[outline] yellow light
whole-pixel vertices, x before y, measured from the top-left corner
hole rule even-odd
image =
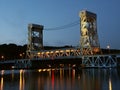
[[[36,53],[39,55],[40,55],[40,52]]]
[[[22,56],[22,54],[18,54],[21,56]]]
[[[41,72],[43,70],[39,69],[38,72]]]
[[[46,54],[50,53],[51,52],[47,51]]]
[[[52,53],[53,53],[53,51],[49,52]]]
[[[20,71],[20,75],[19,84],[19,90],[24,90],[24,70],[21,69]]]
[[[72,53],[74,50],[71,50]]]
[[[60,52],[64,52],[62,49]]]
[[[1,85],[0,90],[3,90],[3,83],[4,85],[3,81],[3,77],[1,77]]]
[[[43,54],[44,54],[44,52],[40,53]]]
[[[20,72],[20,74],[24,72],[25,71],[21,69]]]
[[[109,90],[112,90],[112,86],[111,79],[109,79]]]
[[[55,51],[55,53],[59,53],[59,51]]]
[[[95,52],[99,52],[101,50],[98,48],[94,48],[93,51]]]
[[[46,69],[43,69],[43,71],[46,71]]]
[[[66,50],[66,52],[70,52],[70,50]]]
[[[47,71],[50,71],[50,69],[47,69]]]

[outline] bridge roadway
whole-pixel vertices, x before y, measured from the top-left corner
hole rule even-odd
[[[0,69],[14,69],[12,68],[21,69],[29,69],[27,68],[31,69],[46,68],[53,68],[66,67],[70,66],[68,67],[82,67],[80,66],[85,65],[85,67],[98,67],[96,68],[101,67],[116,67],[117,63],[117,59],[116,55],[88,55],[84,56],[68,56],[70,57],[66,56],[62,57],[50,58],[40,58],[24,59],[14,60],[4,61],[0,62]]]
[[[47,68],[58,67],[71,66],[71,67],[84,65],[86,67],[116,67],[117,65],[117,56],[119,55],[115,54],[111,55],[112,54],[101,55],[103,54],[97,55],[82,55],[79,48],[66,48],[62,49],[52,50],[47,50],[38,52],[34,51],[31,52],[33,56],[32,55],[31,59],[27,59],[13,60],[0,62],[0,68],[34,68],[32,69],[39,68]]]
[[[58,64],[61,64],[59,63],[64,64],[66,61],[68,65],[69,64],[77,64],[79,67],[81,64],[84,65],[86,67],[116,67],[117,65],[117,54],[111,54],[101,55],[103,54],[96,55],[98,54],[94,55],[83,55],[80,49],[80,48],[75,47],[73,48],[67,48],[52,50],[44,50],[39,52],[33,51],[30,53],[32,54],[31,57],[32,59],[30,60],[34,61],[32,63],[37,61],[42,62],[42,61],[45,62],[49,62],[48,64],[51,63],[49,64],[53,63],[59,66]],[[88,53],[86,52],[86,54],[90,54]],[[50,62],[49,61],[50,59]],[[52,65],[53,67],[53,64]]]
[[[107,55],[92,55],[76,56],[66,56],[62,57],[48,58],[39,58],[31,59],[33,67],[34,66],[35,66],[34,68],[38,67],[37,66],[42,68],[43,65],[46,65],[47,68],[47,66],[49,67],[53,67],[51,66],[56,67],[61,67],[62,63],[64,65],[70,65],[72,67],[76,66],[79,67],[83,66],[88,67],[116,67],[117,65],[117,58],[115,54],[113,55],[109,54]]]

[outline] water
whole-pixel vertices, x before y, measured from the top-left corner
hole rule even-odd
[[[83,69],[79,70],[71,69],[40,69],[38,70],[1,70],[0,73],[0,90],[120,90],[120,69]]]

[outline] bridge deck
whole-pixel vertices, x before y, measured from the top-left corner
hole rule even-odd
[[[0,68],[12,68],[12,66],[15,66],[17,68],[42,68],[57,67],[61,67],[61,65],[72,65],[70,66],[75,65],[79,66],[84,65],[86,67],[116,67],[118,63],[117,62],[117,61],[119,54],[115,54],[109,55],[111,54],[101,55],[87,55],[81,56],[83,55],[77,56],[79,55],[73,56],[72,55],[74,54],[70,53],[71,54],[67,53],[67,54],[69,55],[65,55],[66,54],[65,52],[64,55],[61,56],[53,57],[39,57],[35,58],[37,57],[30,59],[21,59],[17,60],[1,61],[0,64],[1,67]],[[72,56],[69,56],[70,55]]]

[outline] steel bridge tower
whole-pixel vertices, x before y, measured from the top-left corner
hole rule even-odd
[[[41,25],[33,24],[29,24],[28,27],[28,38],[27,51],[27,56],[29,59],[34,57],[34,52],[36,52],[37,50],[37,52],[43,49],[43,26]]]
[[[80,27],[81,25],[80,32],[81,36],[80,40],[80,44],[81,54],[84,55],[91,55],[95,53],[100,52],[100,46],[98,38],[97,29],[97,18],[96,20],[97,16],[95,13],[92,13],[88,11],[83,10],[83,12],[82,10],[79,14],[80,18]]]

